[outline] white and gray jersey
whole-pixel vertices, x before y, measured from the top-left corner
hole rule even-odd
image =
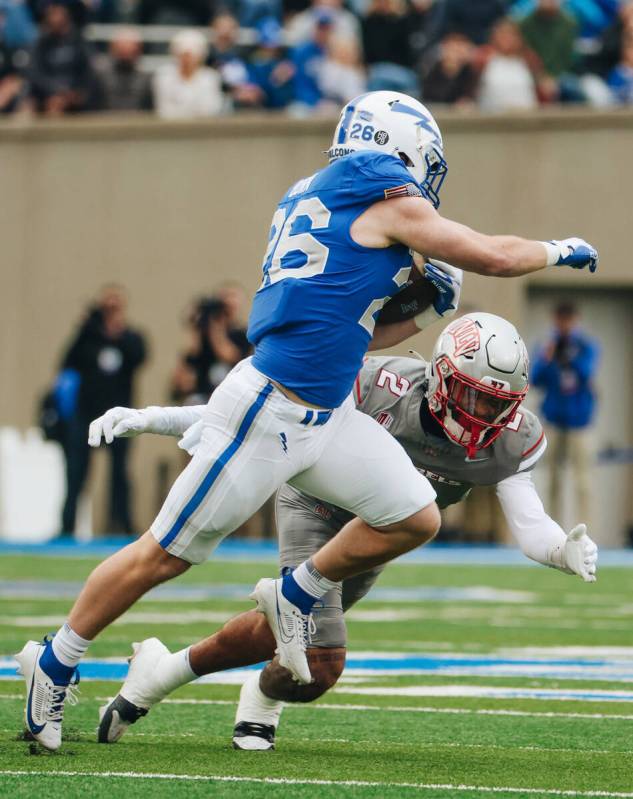
[[[419,359],[384,356],[367,358],[354,386],[354,396],[358,409],[371,416],[389,431],[405,449],[416,467],[429,479],[437,493],[438,506],[445,507],[459,501],[476,485],[496,485],[504,479],[521,471],[531,469],[545,451],[546,445],[542,426],[537,417],[524,407],[520,408],[513,421],[490,446],[479,451],[474,459],[467,459],[465,449],[444,436],[426,432],[422,426],[420,412],[427,388],[429,364]]]
[[[547,448],[541,421],[530,411],[521,406],[513,421],[490,446],[479,451],[474,459],[468,459],[464,448],[450,440],[439,431],[435,434],[426,431],[422,425],[420,412],[427,388],[429,363],[418,359],[403,357],[384,356],[367,358],[354,384],[354,398],[358,409],[372,417],[392,434],[405,449],[417,469],[428,478],[436,492],[438,507],[444,508],[463,499],[475,485],[496,485],[507,477],[532,469]],[[333,506],[326,505],[330,514],[341,520],[352,518],[346,512]],[[290,491],[284,486],[284,494],[289,497]],[[301,492],[291,489],[298,499]]]

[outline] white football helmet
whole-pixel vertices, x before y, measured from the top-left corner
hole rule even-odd
[[[368,150],[395,155],[401,159],[425,195],[437,209],[439,205],[439,192],[447,172],[447,166],[443,153],[443,144],[440,130],[428,109],[417,100],[403,93],[388,91],[376,91],[361,95],[349,102],[342,110],[340,119],[335,131],[331,148],[327,152],[331,161],[357,151]]]
[[[467,314],[449,324],[440,335],[435,345],[432,358],[428,391],[429,410],[453,441],[465,447],[469,458],[473,458],[477,451],[490,445],[512,421],[528,390],[528,355],[524,342],[515,327],[503,318],[492,314],[476,312]]]

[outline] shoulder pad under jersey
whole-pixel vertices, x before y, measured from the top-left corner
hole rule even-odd
[[[518,410],[513,421],[506,427],[494,445],[497,458],[510,461],[516,466],[513,471],[518,472],[532,469],[545,452],[547,443],[541,422],[535,414],[522,405]]]

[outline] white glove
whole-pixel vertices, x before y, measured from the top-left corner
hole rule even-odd
[[[105,414],[91,422],[89,427],[88,444],[92,447],[99,447],[102,437],[106,444],[111,444],[115,437],[133,437],[147,431],[150,423],[146,411],[122,407],[116,407],[108,410]]]
[[[463,278],[462,270],[447,263],[434,259],[429,259],[424,265],[424,278],[435,286],[438,292],[436,300],[426,309],[413,318],[418,329],[422,330],[440,319],[446,320],[452,316],[458,308]]]
[[[578,524],[568,533],[563,549],[564,561],[568,570],[578,575],[586,582],[596,582],[596,570],[598,555],[598,549],[596,544],[586,533],[587,528],[585,524]]]

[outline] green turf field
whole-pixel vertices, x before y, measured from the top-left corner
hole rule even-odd
[[[350,654],[367,653],[368,662],[395,652],[409,658],[423,654],[432,667],[403,674],[377,668],[376,673],[350,670],[337,689],[312,706],[287,708],[280,724],[275,753],[239,753],[229,747],[238,685],[200,684],[182,689],[133,727],[122,741],[112,746],[97,745],[94,738],[99,704],[117,691],[116,682],[84,681],[79,705],[66,709],[65,744],[59,753],[44,753],[20,739],[23,684],[10,679],[0,680],[0,784],[3,798],[58,794],[67,797],[138,796],[167,797],[387,797],[417,796],[423,799],[571,796],[633,797],[633,699],[632,570],[604,567],[595,586],[541,567],[394,565],[381,577],[380,592],[354,609],[349,619]],[[181,647],[219,628],[222,619],[253,605],[230,594],[246,592],[259,576],[274,573],[274,564],[214,562],[191,570],[177,582],[182,589],[230,586],[229,597],[196,598],[189,592],[169,598],[156,596],[139,604],[93,644],[90,658],[120,658],[129,655],[130,642],[157,634],[171,649]],[[83,579],[96,561],[85,559],[4,555],[0,564],[0,655],[12,655],[26,640],[58,627],[70,605],[74,584]],[[395,597],[384,593],[390,586],[401,592]]]

